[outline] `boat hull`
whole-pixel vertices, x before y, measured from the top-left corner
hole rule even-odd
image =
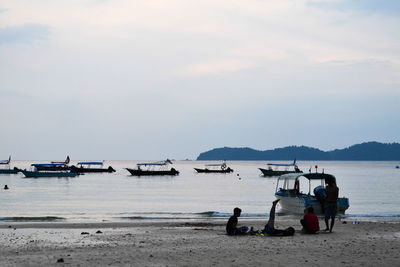
[[[178,171],[173,168],[172,168],[169,170],[157,170],[159,171],[151,170],[143,170],[126,168],[126,170],[130,172],[131,175],[136,176],[164,176],[162,175],[169,176],[174,176],[179,174],[179,171]]]
[[[290,173],[303,173],[300,171],[301,172],[291,171],[284,171],[274,170],[259,168],[259,169],[262,173],[264,177],[268,177],[279,176]]]
[[[83,173],[110,173],[115,172],[115,168],[114,170],[110,165],[108,168],[85,168],[72,166],[70,167],[71,171],[78,173],[78,174]]]
[[[70,167],[68,166],[42,166],[38,165],[34,167],[39,171],[66,171],[70,170]]]
[[[76,177],[78,174],[74,172],[46,172],[34,171],[20,170],[25,176],[27,178],[32,178],[51,177]]]
[[[305,195],[295,196],[284,196],[275,194],[276,198],[280,199],[279,204],[283,213],[300,214],[306,214],[309,207],[314,207],[314,213],[318,215],[324,215],[322,204],[318,201],[316,197],[312,196]],[[337,214],[344,214],[349,207],[347,198],[339,198],[337,202]]]
[[[229,173],[233,172],[233,169],[229,168],[225,169],[221,170],[223,169],[218,170],[206,169],[193,168],[195,169],[197,173]]]
[[[16,174],[20,171],[19,169],[15,167],[14,169],[0,169],[0,174]]]

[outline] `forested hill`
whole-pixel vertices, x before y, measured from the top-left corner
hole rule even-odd
[[[249,148],[232,148],[226,147],[213,149],[209,151],[201,153],[196,160],[293,160],[295,159],[300,160],[360,160],[383,161],[391,161],[400,160],[400,143],[391,143],[365,142],[367,143],[358,144],[342,149],[337,149],[330,151],[325,151],[315,148],[303,146],[291,146],[262,151]]]

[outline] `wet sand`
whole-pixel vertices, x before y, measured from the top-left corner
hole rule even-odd
[[[291,237],[247,236],[226,236],[225,231],[225,221],[208,221],[176,222],[138,222],[116,223],[66,223],[60,222],[44,223],[0,223],[0,266],[52,266],[57,265],[80,266],[274,266],[297,266],[301,265],[316,266],[398,266],[400,262],[400,222],[362,222],[353,225],[350,220],[345,224],[337,220],[333,234],[322,232],[316,235],[305,235],[300,232],[301,227],[297,220],[276,221],[276,228],[285,228],[293,225],[297,232]],[[261,230],[265,224],[261,221],[238,221]],[[319,225],[323,228],[322,220]]]

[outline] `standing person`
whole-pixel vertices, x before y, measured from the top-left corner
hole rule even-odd
[[[275,223],[275,211],[277,203],[281,200],[279,199],[276,200],[272,202],[272,206],[270,212],[269,219],[263,231],[263,233],[265,233],[272,236],[289,236],[294,235],[295,230],[294,229],[293,227],[290,227],[284,230],[276,229],[275,228],[274,221]]]
[[[238,217],[240,217],[241,213],[241,209],[237,207],[233,209],[233,216],[230,217],[227,223],[226,227],[226,231],[228,235],[243,235],[247,234],[248,230],[248,228],[247,226],[237,227],[238,221]]]
[[[337,210],[337,203],[339,192],[339,188],[338,188],[334,179],[330,179],[326,180],[327,185],[326,188],[325,211],[325,221],[326,227],[325,231],[329,231],[331,234],[333,228],[336,214]],[[329,219],[331,219],[330,228],[329,225]]]
[[[314,212],[314,211],[313,207],[309,207],[307,211],[308,211],[307,214],[305,214],[303,219],[301,220],[300,221],[303,227],[303,231],[308,234],[314,234],[318,232],[320,230],[318,218]]]

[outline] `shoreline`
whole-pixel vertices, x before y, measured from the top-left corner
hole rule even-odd
[[[322,232],[316,235],[302,235],[300,223],[296,220],[281,220],[277,219],[276,228],[295,227],[296,233],[291,237],[252,236],[227,236],[225,232],[226,221],[202,220],[187,222],[132,222],[122,223],[114,222],[92,223],[62,223],[46,222],[24,223],[0,224],[1,249],[0,266],[54,266],[61,258],[65,264],[73,266],[108,266],[125,266],[130,265],[139,266],[248,266],[297,266],[303,264],[314,266],[353,266],[357,265],[374,266],[396,266],[400,260],[398,253],[400,246],[400,222],[362,222],[355,224],[336,221],[333,233]],[[265,221],[240,220],[239,224],[260,229],[264,227]],[[320,227],[324,228],[324,223],[320,219]]]

